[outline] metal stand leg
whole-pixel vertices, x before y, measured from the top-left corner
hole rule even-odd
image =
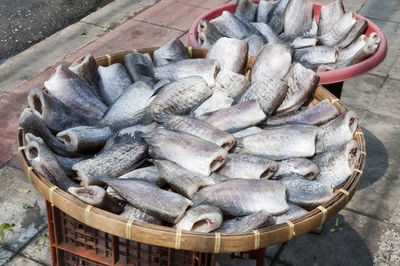
[[[343,86],[343,82],[340,82],[336,83],[321,85],[327,89],[339,99],[340,99],[342,91]]]

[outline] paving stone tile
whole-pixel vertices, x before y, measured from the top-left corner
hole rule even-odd
[[[378,18],[396,22],[400,23],[400,6],[398,2],[399,1],[386,1],[372,0],[368,0],[365,5],[361,8],[360,13],[365,16],[373,18]]]
[[[369,72],[377,75],[386,76],[391,71],[400,55],[400,24],[385,21],[376,19],[372,19],[373,22],[379,26],[384,33],[387,39],[388,43],[388,48],[387,55],[385,59],[379,66]]]
[[[200,7],[207,9],[211,9],[225,4],[231,2],[228,0],[192,0],[188,1],[182,0],[176,0],[179,2]]]
[[[13,226],[14,234],[7,232],[5,237],[1,242],[2,245],[8,249],[15,251],[19,250],[24,245],[29,241],[39,232],[46,227],[45,208],[43,198],[29,182],[23,171],[9,166],[5,166],[1,169],[1,176],[2,184],[0,187],[0,203],[1,223],[16,224]],[[15,188],[29,189],[28,193],[17,191]]]
[[[399,56],[394,66],[390,72],[389,74],[389,78],[393,79],[400,80],[400,58]]]
[[[7,263],[13,255],[14,253],[14,252],[3,247],[1,247],[0,250],[0,265],[3,265]],[[0,243],[1,245],[1,240]]]
[[[108,44],[112,44],[119,47],[123,50],[138,49],[140,48],[155,47],[161,46],[174,37],[178,37],[184,33],[183,31],[176,30],[134,20],[130,20],[96,41],[96,42],[101,43]]]
[[[255,260],[245,259],[240,259],[234,258],[236,259],[231,259],[230,254],[229,254],[223,253],[225,254],[217,254],[216,257],[216,264],[218,264],[220,266],[256,266],[256,262]]]
[[[370,111],[387,116],[396,118],[400,118],[400,110],[399,106],[400,100],[400,83],[396,80],[388,79],[384,84],[380,92],[377,96],[375,100],[369,108]]]
[[[346,9],[350,10],[357,13],[360,9],[365,3],[368,0],[344,0],[342,1],[345,8]],[[334,1],[330,0],[320,0],[317,2],[320,2],[328,4]]]
[[[366,110],[375,99],[380,91],[380,88],[384,81],[385,78],[367,74],[356,78],[346,81],[345,80],[341,97],[342,102],[350,109],[354,109],[357,108],[362,110]]]
[[[39,263],[24,257],[18,255],[11,261],[6,265],[9,266],[22,266],[20,265],[29,266],[40,266],[44,265]]]
[[[23,170],[21,162],[19,158],[17,157],[19,156],[16,156],[8,162],[8,165],[16,168],[19,169]]]
[[[188,46],[188,33],[187,32],[179,38],[182,43],[186,46]]]
[[[45,230],[42,234],[37,236],[31,243],[20,252],[20,254],[27,258],[31,259],[44,265],[51,265],[52,263],[50,246],[50,242],[47,230]]]
[[[188,30],[193,21],[202,14],[206,12],[206,10],[192,5],[188,5],[183,3],[172,0],[162,0],[162,1],[134,17],[135,20],[143,21],[161,26],[165,26],[184,31]]]
[[[22,111],[27,105],[27,94],[31,88],[36,87],[43,87],[43,82],[49,78],[53,72],[53,69],[48,69],[39,75],[20,86],[13,91],[7,94],[0,98],[0,137],[1,141],[0,146],[0,160],[5,163],[11,159],[14,158],[17,153],[17,148],[16,139],[17,129],[19,117]]]
[[[380,261],[383,256],[389,257],[381,262],[386,262],[399,263],[399,258],[395,259],[389,256],[398,252],[400,238],[390,240],[393,249],[382,249],[382,245],[386,245],[381,237],[381,233],[391,231],[397,233],[393,236],[398,236],[400,228],[395,226],[344,210],[342,210],[338,215],[327,221],[324,227],[322,235],[306,234],[292,240],[287,243],[279,257],[279,262],[291,265],[373,265],[375,262]],[[330,232],[335,226],[336,219],[339,219],[338,231]]]

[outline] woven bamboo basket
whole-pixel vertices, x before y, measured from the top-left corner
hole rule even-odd
[[[361,180],[366,160],[366,147],[363,133],[359,126],[353,136],[361,150],[361,155],[356,169],[343,186],[335,191],[333,199],[311,210],[307,214],[283,224],[271,226],[250,232],[230,234],[220,233],[201,233],[176,229],[164,226],[160,226],[138,221],[130,220],[120,216],[86,204],[68,193],[64,192],[42,176],[38,175],[29,164],[23,151],[25,146],[23,128],[18,128],[18,153],[26,175],[32,184],[47,201],[75,219],[91,227],[123,238],[156,246],[209,253],[223,253],[255,250],[275,244],[287,241],[306,233],[319,226],[324,224],[326,220],[337,214],[340,210],[344,208],[355,192]],[[329,99],[335,106],[341,114],[347,111],[343,103],[320,85],[307,104],[311,106],[324,99]],[[126,51],[101,57],[96,60],[98,65],[105,66],[115,63],[123,63],[123,56],[131,51]],[[204,58],[209,49],[188,47],[189,55],[194,58]],[[245,73],[249,72],[256,58],[248,57]],[[146,48],[132,51],[152,54],[158,48]]]

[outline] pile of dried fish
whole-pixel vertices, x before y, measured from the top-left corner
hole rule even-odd
[[[352,138],[358,124],[355,114],[350,111],[341,115],[331,102],[324,100],[309,108],[303,107],[314,91],[319,79],[315,72],[297,63],[291,66],[291,54],[287,47],[277,43],[266,43],[256,60],[249,79],[242,75],[249,47],[245,41],[226,38],[219,39],[204,59],[191,59],[186,48],[175,38],[152,54],[131,53],[124,56],[123,63],[116,63],[106,67],[98,67],[91,54],[80,58],[69,67],[58,66],[50,79],[44,83],[45,91],[34,87],[28,94],[29,108],[22,113],[19,124],[25,131],[26,157],[36,172],[86,203],[132,219],[194,231],[245,232],[293,219],[307,212],[304,208],[316,206],[331,199],[335,189],[341,186],[352,173],[358,162],[360,149]]]
[[[380,39],[378,33],[371,33],[369,37],[364,34],[369,23],[364,19],[356,19],[354,13],[350,11],[345,12],[344,7],[341,0],[337,0],[321,7],[318,25],[313,18],[313,5],[311,1],[307,0],[262,0],[257,4],[249,0],[237,0],[237,4],[233,14],[225,10],[220,16],[209,21],[204,18],[199,22],[197,30],[198,42],[203,48],[212,48],[220,38],[226,37],[243,40],[248,43],[248,55],[257,56],[261,51],[263,46],[267,43],[277,43],[285,45],[293,55],[293,63],[299,62],[306,67],[318,72],[331,70],[355,64],[374,54],[377,50]]]

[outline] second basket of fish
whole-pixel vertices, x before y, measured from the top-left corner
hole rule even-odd
[[[221,49],[230,49],[231,57],[217,49],[187,48],[176,38],[162,47],[122,52],[94,59],[91,55],[84,56],[68,67],[60,65],[42,89],[34,88],[28,94],[28,108],[22,112],[19,122],[18,137],[19,155],[28,178],[45,199],[72,217],[96,229],[124,238],[157,246],[212,253],[247,251],[286,241],[310,231],[340,211],[352,197],[360,181],[366,158],[364,136],[357,122],[357,116],[326,90],[318,85],[318,77],[315,72],[299,64],[289,66],[288,74],[279,72],[284,68],[278,62],[271,66],[267,55],[280,47],[268,46],[257,60],[242,53],[240,40],[222,40]],[[272,78],[269,71],[280,78]]]

